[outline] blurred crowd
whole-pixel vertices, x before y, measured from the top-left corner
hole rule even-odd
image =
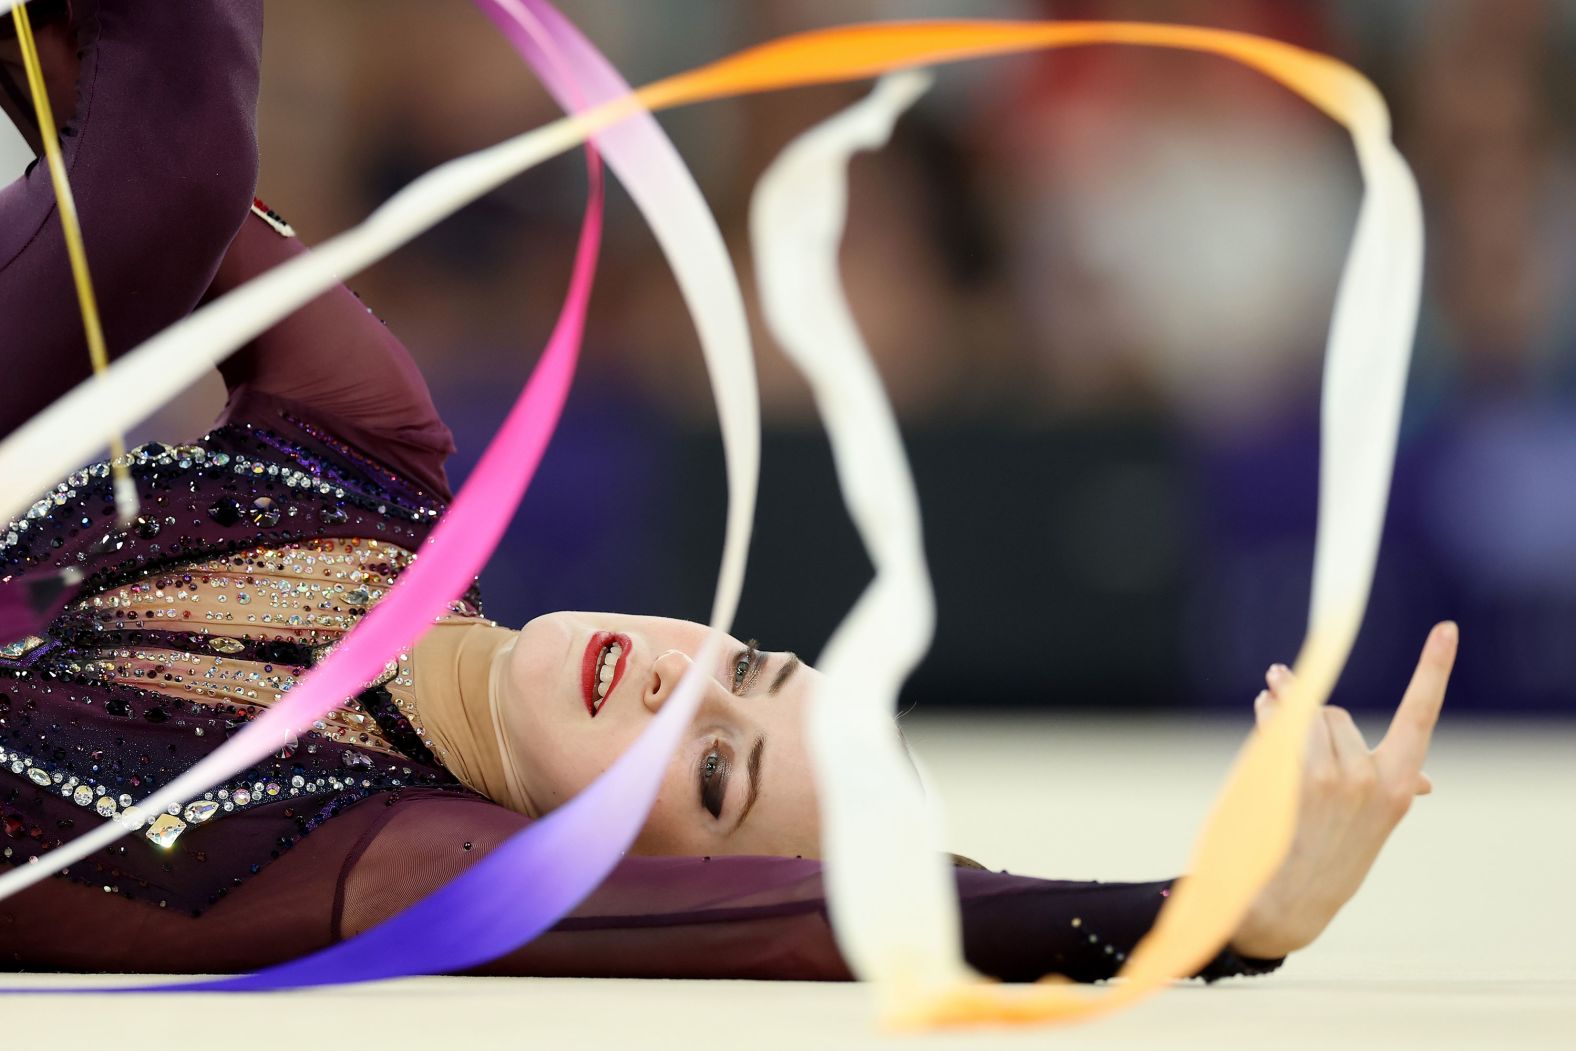
[[[1320,368],[1329,315],[1362,189],[1346,133],[1282,87],[1220,58],[1099,46],[949,67],[885,150],[856,162],[843,266],[852,302],[904,424],[920,485],[941,610],[935,650],[908,692],[919,705],[1234,706],[1246,711],[1265,665],[1293,657],[1305,623],[1316,497]],[[1576,256],[1574,4],[1537,0],[563,0],[561,6],[636,84],[787,32],[856,20],[931,17],[1130,19],[1211,25],[1262,34],[1344,58],[1378,83],[1424,195],[1428,244],[1425,297],[1387,531],[1371,608],[1338,700],[1360,710],[1394,705],[1430,623],[1456,617],[1464,638],[1452,708],[1576,712]],[[723,484],[711,397],[691,324],[655,242],[627,199],[614,193],[581,381],[539,481],[484,583],[494,617],[512,624],[554,607],[607,608],[705,619],[719,549]],[[504,42],[466,0],[269,0],[261,194],[311,241],[341,231],[428,167],[553,119],[557,112]],[[461,480],[527,374],[563,295],[584,195],[583,160],[565,156],[517,180],[351,282],[417,354],[462,446],[452,472]],[[756,324],[767,433],[761,515],[738,633],[813,656],[869,573],[843,512],[807,388]],[[662,117],[720,220],[749,294],[748,200],[755,179],[787,140],[867,90],[857,85],[800,90],[694,107]]]

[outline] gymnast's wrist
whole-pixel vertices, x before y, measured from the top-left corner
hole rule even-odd
[[[1258,960],[1278,960],[1312,943],[1323,929],[1323,924],[1316,927],[1300,925],[1282,918],[1266,919],[1251,911],[1226,945],[1226,949],[1242,957]]]

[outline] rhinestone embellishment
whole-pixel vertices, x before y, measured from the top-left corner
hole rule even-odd
[[[168,849],[186,828],[188,824],[180,818],[167,814],[158,815],[144,832],[145,837],[159,847]]]
[[[198,800],[187,805],[184,811],[184,816],[187,821],[193,824],[203,823],[211,819],[219,809],[219,805],[216,801],[208,800]]]
[[[0,658],[19,659],[45,643],[45,639],[30,635],[20,640],[0,645]]]

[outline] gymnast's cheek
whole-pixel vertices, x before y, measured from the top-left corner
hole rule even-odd
[[[529,799],[544,813],[554,810],[570,801],[600,778],[637,739],[639,726],[630,725],[601,726],[586,716],[582,710],[579,720],[516,714],[508,731],[514,734],[512,752],[518,777]],[[678,791],[664,784],[663,796],[676,802]],[[528,708],[535,702],[527,696],[520,701],[520,707]],[[674,805],[665,805],[664,810],[676,809]]]
[[[716,829],[707,824],[717,822],[700,805],[697,785],[691,783],[688,765],[676,759],[669,767],[643,827],[632,847],[632,852],[640,855],[705,856],[718,849]]]
[[[575,693],[574,671],[565,656],[573,640],[574,624],[560,613],[534,619],[520,631],[509,659],[506,689],[501,699],[504,733],[508,735],[508,753],[533,804],[545,812],[564,804],[593,780],[602,770],[606,742],[596,740],[609,727],[595,725]]]

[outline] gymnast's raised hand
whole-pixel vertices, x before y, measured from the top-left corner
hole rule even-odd
[[[1391,832],[1408,811],[1415,796],[1428,794],[1433,786],[1421,769],[1438,719],[1457,649],[1458,631],[1454,622],[1437,624],[1428,637],[1413,676],[1382,741],[1371,751],[1349,713],[1341,707],[1325,706],[1310,730],[1295,839],[1281,868],[1257,898],[1230,945],[1236,952],[1253,957],[1279,957],[1310,944],[1358,889]],[[1287,667],[1276,663],[1266,674],[1268,688],[1254,702],[1259,725],[1274,715],[1294,677]]]

